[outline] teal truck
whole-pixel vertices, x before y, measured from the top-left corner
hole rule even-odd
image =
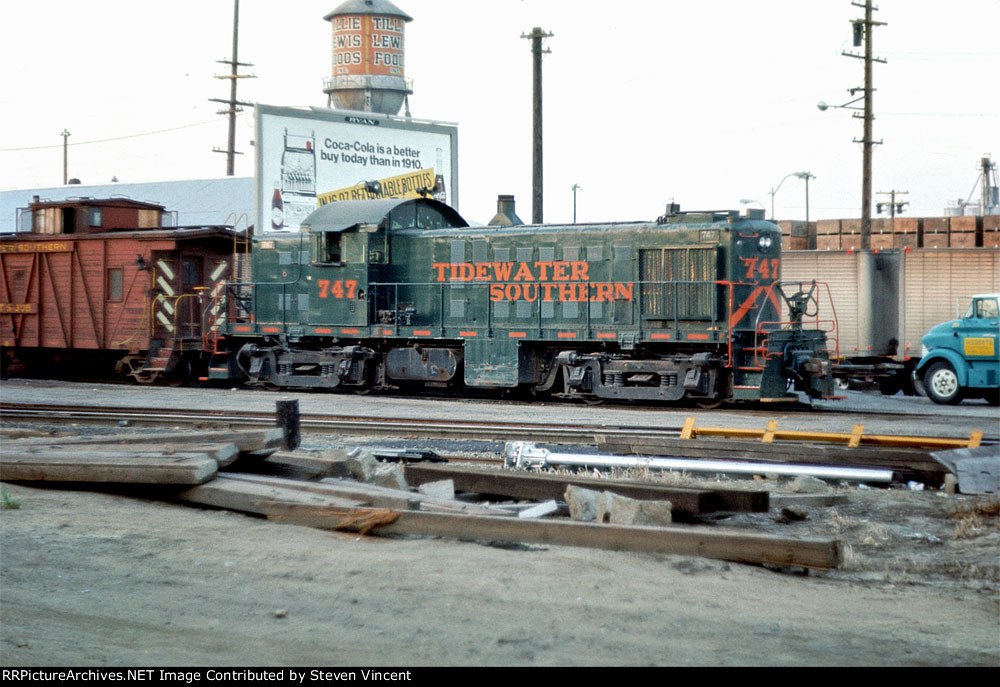
[[[975,295],[963,318],[936,325],[922,339],[922,357],[914,372],[914,382],[933,402],[941,404],[957,404],[966,398],[984,398],[993,405],[1000,405],[1000,352],[998,348],[998,334],[1000,330],[1000,293]]]

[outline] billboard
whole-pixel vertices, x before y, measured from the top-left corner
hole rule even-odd
[[[345,197],[344,190],[358,187],[372,181],[402,179],[396,186],[389,184],[386,189],[399,188],[409,193],[416,191],[415,183],[427,184],[433,172],[432,196],[456,208],[458,204],[457,126],[452,124],[325,108],[285,108],[258,104],[255,114],[256,233],[298,232],[302,221],[324,201]]]

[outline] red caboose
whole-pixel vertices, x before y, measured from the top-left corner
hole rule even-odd
[[[236,235],[230,227],[163,227],[164,207],[122,199],[77,199],[55,202],[36,200],[29,207],[32,231],[0,236],[0,343],[4,350],[4,365],[15,359],[31,368],[60,361],[86,371],[95,360],[113,363],[117,372],[148,384],[160,380],[181,382],[193,374],[202,374],[226,313],[216,306],[232,270]]]

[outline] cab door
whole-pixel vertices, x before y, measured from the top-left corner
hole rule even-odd
[[[354,328],[367,325],[368,313],[367,303],[368,291],[368,234],[354,229],[346,231],[335,231],[314,233],[313,250],[313,261],[311,273],[310,316],[311,324]]]
[[[962,354],[972,363],[995,363],[1000,361],[1000,347],[998,347],[998,329],[1000,329],[1000,312],[998,312],[998,301],[996,297],[975,298],[966,318],[963,319],[960,336],[962,340]]]

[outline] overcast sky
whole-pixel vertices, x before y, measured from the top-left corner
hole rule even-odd
[[[537,25],[552,33],[545,62],[545,221],[571,221],[574,184],[578,184],[578,220],[653,219],[671,199],[688,209],[738,209],[745,198],[770,211],[772,194],[778,219],[805,219],[805,185],[789,173],[810,171],[810,218],[860,217],[862,124],[847,110],[818,111],[819,100],[838,106],[852,99],[848,89],[863,85],[863,63],[840,55],[852,47],[850,21],[864,14],[848,0],[758,0],[592,2],[588,0],[398,0],[397,5],[415,19],[407,27],[406,75],[415,82],[410,104],[413,117],[458,123],[461,213],[483,223],[495,214],[497,194],[515,193],[521,219],[531,218],[531,44],[520,37]],[[70,131],[69,174],[88,184],[222,177],[226,157],[211,150],[226,147],[227,125],[209,98],[228,98],[228,82],[212,78],[226,72],[231,49],[233,0],[173,0],[167,4],[126,0],[5,2],[0,10],[0,59],[4,65],[0,101],[0,189],[60,186],[62,179],[62,130]],[[875,126],[874,191],[907,190],[911,215],[940,216],[949,202],[979,198],[978,163],[986,152],[1000,160],[1000,0],[880,0],[874,52],[889,61],[875,66]],[[280,106],[327,105],[321,81],[330,74],[331,27],[322,17],[340,4],[339,0],[241,0],[240,59],[257,78],[240,82],[239,99]],[[253,116],[247,111],[239,122],[237,176],[253,176]]]

